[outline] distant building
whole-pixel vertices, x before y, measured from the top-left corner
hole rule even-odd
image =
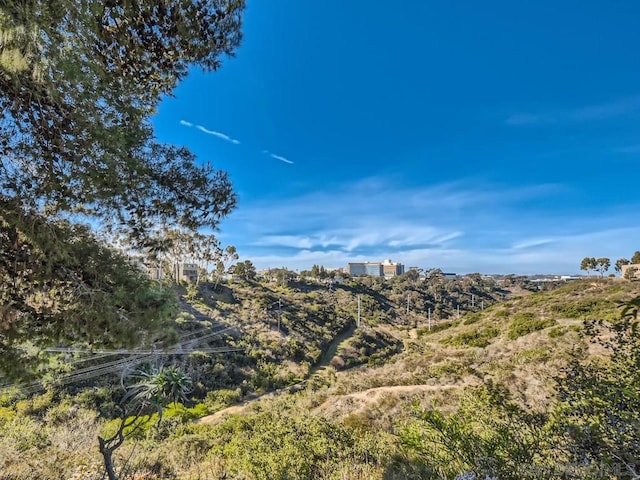
[[[347,264],[346,271],[349,275],[354,276],[392,277],[404,273],[404,265],[398,263],[394,263],[390,260],[386,260],[383,262],[353,262]]]
[[[178,275],[180,281],[185,280],[194,283],[198,280],[198,265],[190,263],[180,263],[178,269],[179,270]]]
[[[446,280],[454,280],[457,278],[457,274],[455,273],[447,273],[443,272],[442,275]]]
[[[404,265],[400,263],[393,263],[389,259],[382,262],[383,274],[386,278],[402,275],[404,272]]]
[[[352,262],[347,264],[346,270],[349,275],[354,276],[382,276],[382,264],[379,262]]]

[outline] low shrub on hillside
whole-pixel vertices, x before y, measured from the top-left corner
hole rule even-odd
[[[522,312],[513,316],[508,331],[508,338],[514,340],[522,336],[556,325],[556,320],[552,319],[545,319],[537,318],[532,312]]]
[[[240,401],[242,397],[242,392],[240,388],[233,389],[222,389],[209,391],[207,394],[204,402],[210,413],[213,413],[236,403]]]
[[[614,302],[604,299],[589,299],[566,304],[561,303],[552,305],[551,310],[557,314],[567,318],[578,319],[590,319],[594,320],[599,319],[615,319],[617,315],[615,308],[616,306]]]
[[[463,323],[465,325],[470,325],[475,323],[479,321],[482,317],[482,315],[478,312],[474,312],[472,313],[468,313],[464,316]]]
[[[430,330],[428,327],[423,327],[418,329],[417,332],[419,336],[432,334],[440,331],[445,330],[458,324],[454,321],[440,321],[432,325]]]
[[[456,334],[445,339],[441,342],[450,345],[459,346],[478,347],[483,348],[489,345],[492,339],[499,335],[500,331],[496,326],[489,325]]]
[[[338,353],[336,361],[332,361],[332,366],[338,370],[364,364],[374,365],[380,363],[382,360],[400,352],[402,348],[402,342],[389,334],[376,330],[362,329],[356,331],[346,347],[340,349]]]
[[[556,326],[549,331],[548,334],[550,338],[557,338],[562,336],[566,334],[567,330],[568,329],[558,326]]]

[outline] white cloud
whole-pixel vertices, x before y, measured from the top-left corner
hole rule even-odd
[[[271,157],[273,158],[281,161],[288,164],[294,164],[294,162],[282,156],[274,154],[270,154]]]
[[[548,245],[554,241],[551,239],[532,239],[528,240],[524,240],[517,243],[511,247],[515,250],[520,250],[533,248],[542,246],[543,245]]]
[[[240,141],[229,136],[221,132],[210,130],[205,127],[201,125],[195,125],[192,123],[184,120],[180,120],[180,124],[184,126],[190,127],[194,127],[206,134],[212,135],[236,145],[240,144]]]
[[[517,113],[509,116],[504,122],[508,125],[517,126],[536,125],[549,124],[558,122],[553,115],[547,114],[548,115],[540,114]]]
[[[227,135],[221,132],[210,130],[200,125],[196,125],[196,128],[201,131],[210,135],[212,135],[227,141],[234,144],[240,144],[240,140],[234,139]]]
[[[635,222],[637,207],[630,204],[625,211],[580,215],[558,208],[551,217],[546,207],[551,199],[561,206],[569,192],[558,185],[543,184],[520,187],[489,184],[474,180],[419,187],[404,187],[395,179],[374,177],[350,184],[329,186],[290,198],[247,203],[225,220],[223,230],[229,243],[236,245],[243,256],[252,260],[260,268],[285,265],[291,268],[304,269],[317,262],[331,268],[345,266],[348,261],[393,259],[409,266],[436,267],[455,272],[520,273],[579,273],[579,261],[585,256],[607,256],[613,259],[630,255],[637,249],[640,227],[625,228]]]
[[[282,156],[274,154],[268,150],[263,150],[262,153],[267,155],[273,158],[288,164],[294,164],[294,162]]]

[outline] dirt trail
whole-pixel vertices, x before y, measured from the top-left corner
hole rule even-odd
[[[237,414],[241,413],[251,404],[266,398],[271,398],[292,390],[298,388],[303,389],[307,379],[296,384],[282,388],[278,390],[260,395],[250,396],[238,404],[227,407],[212,414],[199,419],[198,423],[210,424],[215,423],[228,415]],[[351,337],[355,331],[355,326],[352,325],[345,331],[333,339],[321,357],[320,361],[311,369],[310,378],[329,365],[329,363],[337,351],[340,345]]]

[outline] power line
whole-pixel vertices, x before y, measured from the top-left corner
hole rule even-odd
[[[67,385],[122,370],[127,364],[134,363],[139,364],[159,356],[192,354],[197,352],[208,353],[223,353],[244,350],[239,347],[212,347],[196,348],[201,342],[218,336],[230,330],[235,330],[235,327],[226,327],[198,337],[199,332],[190,332],[179,337],[181,341],[163,350],[153,349],[149,350],[117,349],[112,350],[104,349],[85,349],[69,347],[51,347],[43,349],[44,352],[57,353],[89,353],[98,355],[93,358],[77,360],[71,364],[94,360],[110,356],[126,355],[130,358],[120,359],[87,367],[65,374],[56,379],[54,383],[61,385]],[[12,384],[0,388],[0,392],[13,388],[18,388],[26,393],[34,392],[43,388],[43,383],[41,380],[28,383]]]

